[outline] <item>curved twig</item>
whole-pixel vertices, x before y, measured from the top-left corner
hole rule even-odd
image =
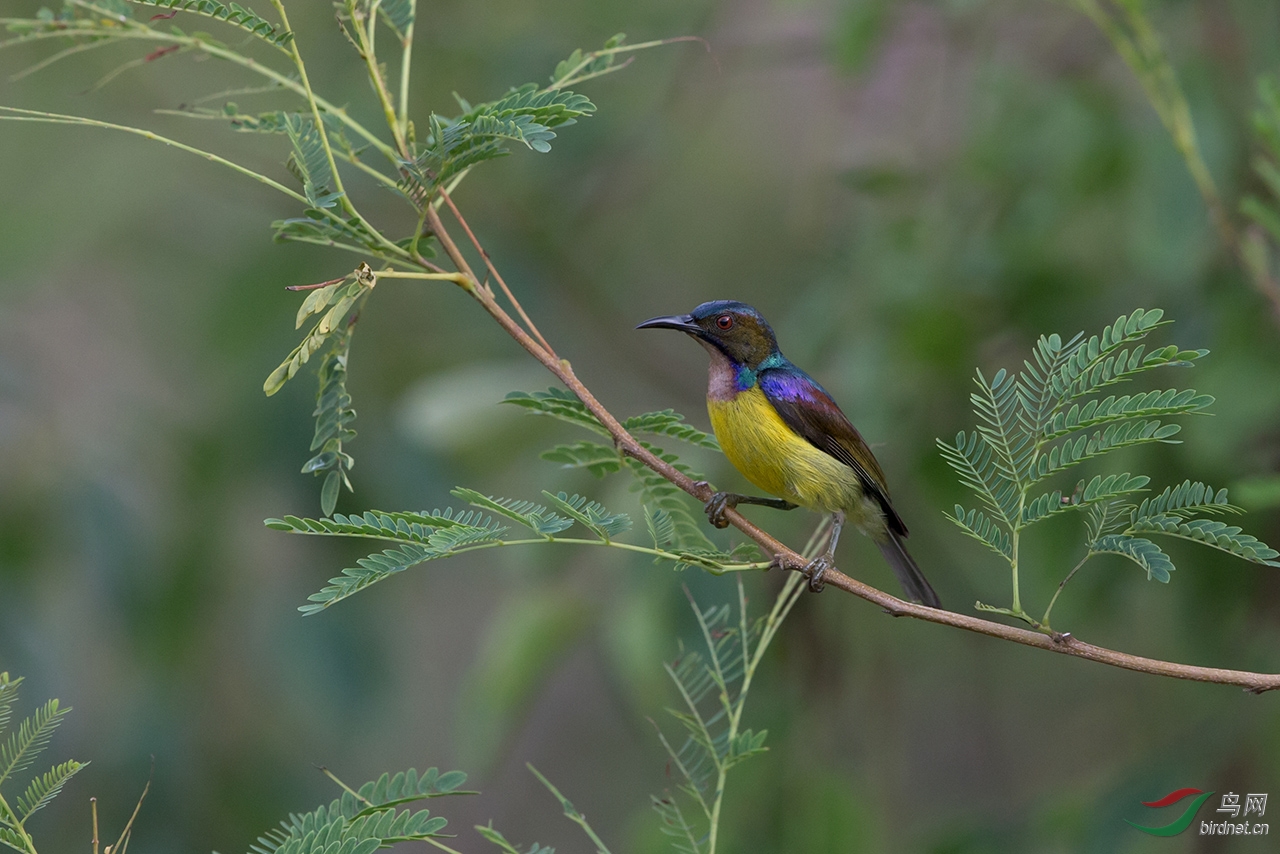
[[[1083,642],[1068,634],[1047,634],[904,601],[831,568],[824,576],[824,583],[880,606],[890,615],[911,617],[1049,651],[1135,671],[1187,680],[1238,686],[1255,695],[1280,688],[1280,675],[1196,666],[1137,656]],[[576,376],[569,361],[555,357],[499,306],[491,290],[481,286],[465,257],[448,234],[437,212],[429,204],[426,208],[428,224],[457,269],[468,278],[463,286],[511,337],[561,381],[607,429],[620,452],[636,459],[699,501],[706,502],[714,492],[708,484],[696,482],[643,447]],[[723,517],[787,570],[798,571],[807,564],[801,555],[735,511],[727,508]]]

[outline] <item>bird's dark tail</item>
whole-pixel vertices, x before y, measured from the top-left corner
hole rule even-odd
[[[939,598],[913,559],[907,551],[900,535],[889,529],[887,539],[876,542],[902,587],[907,599],[935,608],[942,607]]]

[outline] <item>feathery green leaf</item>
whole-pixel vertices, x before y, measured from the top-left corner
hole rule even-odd
[[[656,549],[664,549],[677,541],[677,534],[675,525],[670,513],[658,507],[644,504],[643,511],[647,529]]]
[[[384,539],[406,542],[424,543],[439,528],[482,528],[495,527],[493,520],[476,511],[457,511],[447,508],[443,510],[416,512],[406,511],[390,512],[374,510],[366,511],[362,516],[337,514],[330,519],[307,519],[294,516],[268,519],[263,523],[270,529],[303,534],[345,536]]]
[[[549,416],[590,430],[604,436],[610,436],[609,432],[574,395],[567,391],[553,387],[544,392],[535,392],[529,393],[517,391],[508,393],[502,402],[522,407],[534,414]]]
[[[594,476],[601,478],[622,468],[623,462],[619,453],[614,447],[587,441],[580,441],[570,445],[558,445],[540,454],[541,459],[558,463],[567,468],[585,468]]]
[[[288,113],[285,117],[285,130],[294,148],[285,166],[302,185],[309,204],[314,208],[330,208],[336,205],[340,196],[329,191],[333,183],[333,175],[321,136],[312,118],[296,113]]]
[[[1187,480],[1175,487],[1167,487],[1160,495],[1143,500],[1134,513],[1135,519],[1159,515],[1171,515],[1184,516],[1200,513],[1244,513],[1242,509],[1229,503],[1226,488],[1215,491],[1211,487],[1203,483]]]
[[[44,774],[33,779],[23,794],[17,799],[19,824],[24,824],[33,814],[49,804],[59,793],[67,781],[87,764],[69,760],[55,766]]]
[[[286,31],[281,31],[269,22],[248,9],[236,3],[225,5],[215,0],[128,0],[135,4],[163,9],[188,12],[221,21],[237,27],[280,48],[287,46],[293,40],[293,33]]]
[[[1088,460],[1119,449],[1153,443],[1178,443],[1171,437],[1181,431],[1181,426],[1176,424],[1164,424],[1157,420],[1135,420],[1109,424],[1105,429],[1090,434],[1068,438],[1037,453],[1029,474],[1029,485]]]
[[[555,854],[555,848],[541,846],[535,842],[526,852],[522,852],[508,841],[503,835],[491,825],[475,825],[475,830],[486,840],[496,845],[506,854]]]
[[[0,826],[0,845],[3,845],[22,854],[33,854],[32,850],[21,836],[18,835],[16,831],[4,826]]]
[[[432,197],[437,189],[478,163],[508,155],[512,142],[542,153],[550,150],[550,142],[556,135],[552,128],[574,124],[577,118],[590,115],[596,108],[584,95],[562,90],[541,90],[536,84],[530,83],[513,89],[497,101],[477,105],[453,119],[432,114],[429,121],[430,135],[423,143],[415,145],[413,158],[401,162],[404,178],[401,184],[402,191],[419,205]]]
[[[1088,481],[1080,480],[1073,492],[1065,495],[1059,490],[1044,494],[1029,502],[1024,509],[1021,528],[1054,515],[1143,490],[1151,478],[1139,475],[1135,476],[1127,472],[1105,476],[1098,475]]]
[[[621,424],[628,432],[670,436],[695,445],[719,451],[720,447],[714,436],[705,433],[693,427],[684,421],[684,416],[670,409],[646,413],[628,418]]]
[[[541,535],[549,537],[572,526],[574,519],[559,516],[541,505],[528,501],[503,498],[487,497],[476,491],[459,487],[451,491],[453,495],[479,508],[493,512],[511,519]]]
[[[1221,550],[1256,563],[1280,567],[1280,562],[1274,560],[1280,553],[1250,535],[1242,533],[1242,529],[1214,519],[1187,519],[1177,514],[1158,514],[1139,518],[1128,526],[1125,533],[1158,533],[1189,540]]]
[[[678,801],[668,793],[666,797],[651,796],[651,805],[659,815],[661,832],[673,838],[672,843],[674,849],[681,854],[702,854],[706,837],[697,833],[681,811]]]
[[[396,548],[372,554],[357,561],[357,566],[344,569],[341,575],[330,579],[329,585],[307,598],[314,604],[300,606],[298,610],[305,615],[315,614],[395,574],[427,561],[449,556],[466,547],[498,540],[507,529],[491,523],[483,527],[459,525],[436,529],[428,535],[425,543],[405,543]]]
[[[1240,210],[1269,235],[1273,246],[1280,245],[1280,87],[1275,76],[1264,75],[1258,78],[1257,89],[1259,104],[1253,114],[1253,127],[1263,153],[1253,159],[1252,165],[1266,192],[1266,198],[1251,195],[1241,200]],[[1263,244],[1260,264],[1265,271],[1270,272],[1271,258]]]
[[[49,701],[32,715],[21,723],[17,731],[11,734],[4,744],[0,746],[0,783],[25,770],[43,750],[66,714],[70,711],[70,707],[60,707],[58,700]]]
[[[674,544],[684,551],[715,551],[716,547],[706,535],[701,524],[689,511],[689,496],[677,487],[639,461],[628,457],[625,463],[635,478],[631,490],[639,493],[642,504],[666,511],[677,533]],[[644,447],[694,480],[702,480],[701,475],[679,462],[677,457],[645,442],[640,442]]]
[[[408,37],[408,32],[415,20],[415,5],[414,0],[384,0],[378,8],[383,20],[396,34],[402,41]]]
[[[1213,396],[1197,394],[1194,389],[1182,390],[1167,389],[1151,391],[1134,395],[1110,396],[1101,400],[1091,400],[1084,405],[1074,404],[1065,412],[1058,412],[1046,426],[1043,441],[1050,441],[1073,432],[1127,419],[1160,417],[1203,412],[1214,402]]]
[[[1091,551],[1098,554],[1109,553],[1122,555],[1136,563],[1145,570],[1148,579],[1168,583],[1171,573],[1175,568],[1171,560],[1156,544],[1144,538],[1131,537],[1125,534],[1109,534],[1101,537],[1091,546]]]
[[[945,460],[958,475],[962,483],[974,492],[1008,528],[1018,516],[1018,492],[1014,483],[993,463],[994,449],[984,436],[976,430],[967,434],[962,431],[958,433],[954,446],[940,439],[936,442]]]
[[[8,672],[0,671],[0,735],[2,735],[7,727],[11,717],[12,709],[17,697],[19,687],[24,677],[11,678]]]
[[[631,528],[632,522],[627,513],[612,513],[598,503],[576,494],[569,496],[562,492],[553,494],[545,490],[541,493],[559,510],[588,528],[602,540],[608,542],[614,536]]]
[[[1121,531],[1126,527],[1133,513],[1134,505],[1119,501],[1102,501],[1091,504],[1085,521],[1086,529],[1086,544],[1090,546],[1104,535]]]
[[[590,58],[580,49],[575,49],[570,56],[557,64],[551,77],[552,86],[561,87],[583,79],[600,76],[611,71],[618,70],[622,67],[615,64],[617,53],[608,53]],[[624,33],[617,33],[605,42],[604,50],[608,51],[624,44],[626,37]]]
[[[943,514],[950,520],[962,529],[966,534],[982,543],[1007,560],[1013,560],[1009,534],[1000,527],[998,523],[988,518],[982,511],[975,509],[967,510],[957,503],[954,509],[954,514]]]

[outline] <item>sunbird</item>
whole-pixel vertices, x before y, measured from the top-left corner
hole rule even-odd
[[[707,405],[713,430],[727,459],[751,482],[777,499],[717,491],[706,503],[707,516],[715,527],[727,527],[724,511],[739,504],[756,504],[787,510],[800,506],[832,514],[832,529],[826,552],[809,563],[804,570],[812,590],[821,590],[823,573],[832,566],[841,530],[848,520],[878,545],[909,599],[935,608],[941,605],[936,594],[904,546],[907,528],[890,501],[885,475],[869,447],[832,398],[813,378],[789,361],[780,351],[772,328],[754,308],[738,301],[722,300],[702,303],[691,314],[654,317],[636,328],[669,328],[688,333],[710,353]]]

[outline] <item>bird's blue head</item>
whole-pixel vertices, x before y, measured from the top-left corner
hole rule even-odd
[[[672,328],[685,332],[724,354],[732,364],[744,368],[753,373],[769,363],[782,361],[773,330],[768,323],[753,307],[741,302],[729,300],[718,300],[701,304],[689,314],[657,317],[639,324],[636,328]]]

